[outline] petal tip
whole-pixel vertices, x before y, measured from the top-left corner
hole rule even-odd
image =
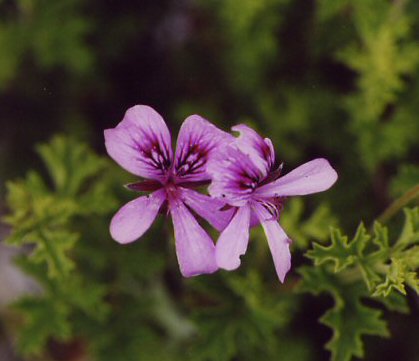
[[[221,269],[223,269],[228,271],[232,271],[238,268],[241,264],[241,258],[239,258],[245,254],[241,254],[236,258],[226,258],[224,253],[220,251],[217,252],[217,248],[216,246],[215,257],[217,266]]]
[[[210,266],[209,266],[201,270],[199,270],[189,271],[181,268],[180,271],[183,277],[188,278],[206,274],[212,274],[216,272],[219,268],[215,264]]]

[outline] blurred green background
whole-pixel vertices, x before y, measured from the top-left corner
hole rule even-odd
[[[279,159],[285,162],[286,171],[316,157],[326,157],[339,172],[339,181],[329,192],[315,196],[289,206],[289,232],[296,237],[295,266],[308,262],[301,256],[310,241],[327,239],[328,226],[338,224],[350,235],[362,219],[368,226],[391,201],[419,182],[419,1],[411,0],[142,0],[137,1],[97,0],[0,0],[0,210],[6,214],[6,180],[24,176],[29,169],[36,168],[45,176],[46,171],[34,149],[36,143],[46,142],[57,133],[90,145],[98,155],[105,155],[103,129],[115,126],[122,118],[127,108],[136,104],[148,104],[161,113],[174,133],[185,117],[196,112],[226,130],[233,124],[245,122],[273,140]],[[331,304],[328,297],[299,297],[299,308],[291,313],[292,321],[277,320],[282,343],[261,354],[263,333],[248,342],[244,337],[232,350],[213,342],[213,351],[200,355],[193,348],[209,348],[209,342],[192,348],[186,359],[197,360],[272,360],[323,360],[329,357],[322,345],[331,337],[329,331],[315,321]],[[191,332],[189,322],[169,310],[161,325],[151,316],[129,325],[129,318],[117,326],[125,331],[109,330],[125,341],[104,339],[94,345],[98,360],[178,360]],[[214,288],[214,292],[224,296],[251,283],[257,270],[245,271],[246,280],[220,281],[225,275],[184,284],[174,267],[147,265],[143,275],[120,279],[104,271],[106,261],[81,256],[81,275],[91,274],[93,280],[120,286],[124,282],[140,282],[148,291],[150,277],[156,282],[144,301],[146,310],[154,296],[162,300],[162,309],[171,309],[172,302],[182,315],[192,313],[197,301],[185,288]],[[367,349],[367,360],[418,360],[419,306],[417,296],[410,295],[408,299],[412,309],[411,316],[388,316],[394,337],[390,340],[375,339]],[[133,246],[139,260],[124,261],[130,254],[112,244],[107,252],[121,252],[119,263],[142,268],[137,264],[168,246],[157,226],[144,243]],[[77,336],[64,344],[50,343],[36,360],[89,360]],[[15,321],[4,308],[5,319],[0,330],[4,345],[0,361],[15,360]],[[114,192],[116,198],[97,226],[103,241],[97,247],[111,243],[106,227],[113,212],[132,196],[121,189]],[[300,229],[291,217],[306,217],[317,210],[320,203],[323,207],[313,230]],[[125,344],[127,328],[141,326],[142,322],[154,325],[132,336],[133,347]],[[113,185],[126,183],[132,177],[115,169]],[[269,297],[274,277],[263,280],[261,295]],[[169,249],[157,262],[173,264],[173,247]],[[2,272],[10,272],[9,257],[4,256]],[[169,348],[168,354],[152,356],[162,345]],[[106,328],[121,321],[119,314],[112,314],[118,321],[107,319]],[[94,254],[94,247],[86,251],[81,247],[73,252]],[[133,297],[128,309],[136,309],[137,296]],[[5,237],[11,230],[3,225],[0,237]],[[107,354],[111,346],[125,351]],[[88,262],[101,264],[90,272]],[[285,305],[276,312],[288,312],[289,303]],[[95,334],[100,327],[96,325],[87,333]],[[234,304],[241,291],[228,301]],[[223,328],[219,325],[214,325],[214,334]],[[8,279],[0,287],[15,282]],[[271,266],[265,274],[274,273]],[[158,246],[151,246],[154,237]],[[286,350],[289,356],[280,356]]]

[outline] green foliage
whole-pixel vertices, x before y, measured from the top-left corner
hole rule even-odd
[[[281,218],[281,224],[285,230],[286,229],[290,236],[294,241],[293,246],[302,249],[306,249],[312,240],[314,240],[322,242],[327,240],[329,235],[329,227],[336,225],[337,221],[336,217],[332,213],[329,206],[322,204],[315,209],[309,216],[305,216],[303,200],[300,198],[294,198],[285,203],[283,215]]]
[[[343,361],[349,360],[353,357],[364,357],[364,350],[361,336],[366,335],[389,336],[388,329],[380,311],[372,307],[363,304],[362,299],[369,298],[382,303],[391,310],[406,312],[406,303],[401,295],[406,295],[406,285],[419,294],[418,280],[419,264],[419,208],[405,209],[405,223],[399,236],[393,241],[389,240],[388,229],[377,222],[374,225],[374,235],[370,235],[361,222],[355,235],[350,241],[337,229],[332,229],[330,245],[313,244],[313,249],[306,253],[307,257],[313,260],[315,267],[303,266],[299,271],[302,277],[299,291],[317,294],[324,292],[330,294],[334,301],[334,306],[321,317],[320,321],[333,330],[333,337],[325,347],[331,351],[333,360]]]
[[[399,159],[406,154],[410,145],[415,144],[419,133],[419,128],[410,121],[412,115],[408,103],[402,100],[402,95],[406,93],[408,84],[405,80],[407,76],[414,76],[419,62],[419,45],[410,41],[412,20],[406,11],[406,1],[395,2],[377,1],[355,1],[351,3],[352,17],[357,37],[344,48],[337,52],[337,58],[358,73],[358,92],[347,99],[347,105],[352,121],[350,125],[352,131],[357,137],[359,155],[367,168],[374,169],[381,161]],[[400,105],[392,112],[388,112],[398,101]]]
[[[106,182],[96,182],[88,188],[81,189],[82,184],[100,176],[105,170],[107,162],[90,153],[85,145],[60,137],[55,137],[48,148],[46,145],[39,147],[39,152],[43,159],[54,185],[53,189],[49,188],[46,182],[36,173],[30,171],[25,180],[8,183],[8,201],[11,211],[4,221],[14,228],[7,240],[8,243],[18,246],[29,243],[35,245],[32,254],[33,260],[38,263],[46,262],[48,266],[48,272],[51,277],[67,276],[74,266],[68,253],[80,235],[68,229],[70,220],[79,215],[93,213],[105,213],[114,207],[114,200],[106,190]]]
[[[399,168],[398,174],[392,181],[391,188],[391,192],[395,197],[400,196],[406,192],[411,189],[416,185],[419,184],[419,166],[415,165],[404,165]]]
[[[405,222],[401,234],[391,245],[388,238],[388,229],[377,222],[374,225],[374,234],[371,238],[361,222],[353,239],[348,242],[348,238],[342,235],[339,230],[333,229],[331,233],[331,244],[326,246],[314,242],[313,249],[307,252],[307,256],[313,260],[315,265],[333,264],[333,272],[337,273],[346,270],[351,267],[359,270],[363,277],[365,284],[374,296],[387,296],[394,289],[406,295],[405,286],[408,285],[418,293],[418,277],[417,270],[419,266],[418,250],[419,246],[419,208],[405,209]]]
[[[49,2],[37,0],[17,0],[12,2],[14,11],[4,11],[4,16],[0,16],[0,48],[7,50],[0,53],[0,89],[8,84],[16,75],[18,68],[24,59],[32,57],[39,67],[47,69],[62,67],[75,74],[82,74],[89,70],[92,64],[92,55],[89,51],[85,39],[90,29],[86,18],[80,14],[80,1],[66,0],[58,2]]]
[[[260,81],[266,77],[268,67],[273,60],[277,52],[277,45],[275,39],[275,33],[281,20],[281,16],[280,11],[282,7],[288,0],[267,0],[259,1],[247,0],[243,1],[233,0],[222,1],[222,7],[219,0],[210,2],[219,13],[219,17],[220,25],[226,30],[227,34],[225,47],[228,48],[225,60],[230,70],[231,86],[235,88],[239,91],[251,91],[256,86],[260,86]]]
[[[31,244],[30,258],[21,258],[19,263],[22,268],[36,278],[44,287],[43,297],[28,296],[17,302],[16,307],[25,314],[27,319],[20,338],[20,350],[24,353],[40,353],[51,336],[60,339],[69,339],[74,331],[70,319],[74,316],[74,312],[81,312],[94,319],[103,319],[107,311],[107,306],[103,304],[104,288],[99,284],[88,284],[87,279],[76,271],[72,251],[80,235],[73,226],[73,222],[81,215],[102,214],[109,212],[115,206],[115,200],[106,188],[109,182],[102,182],[102,178],[109,167],[108,162],[95,155],[84,144],[57,135],[50,144],[39,146],[39,152],[46,165],[53,187],[49,186],[38,173],[29,172],[25,179],[8,183],[8,202],[11,212],[4,219],[13,229],[6,242],[16,246]],[[104,204],[98,207],[99,202]]]
[[[361,337],[365,335],[390,336],[386,324],[381,318],[382,312],[366,306],[361,303],[361,298],[369,296],[366,288],[357,283],[350,285],[343,283],[338,277],[331,273],[320,267],[303,267],[299,271],[303,279],[300,290],[303,292],[309,292],[317,295],[322,292],[329,293],[333,298],[334,302],[334,306],[321,317],[320,322],[330,327],[333,331],[333,335],[329,342],[326,344],[326,348],[331,351],[333,360],[340,361],[350,360],[354,357],[364,357],[364,349]]]
[[[419,3],[412,0],[296,0],[154,1],[132,2],[63,0],[0,0],[0,97],[1,109],[0,174],[5,178],[17,177],[37,162],[31,156],[32,143],[57,132],[68,133],[36,148],[45,168],[27,172],[25,178],[0,185],[0,195],[7,190],[6,204],[7,243],[22,249],[16,264],[39,283],[41,293],[22,297],[11,307],[1,312],[21,315],[11,332],[17,331],[17,347],[26,359],[51,360],[52,340],[69,347],[80,341],[85,347],[80,358],[103,361],[250,360],[322,360],[322,327],[312,320],[314,313],[326,312],[320,320],[332,331],[327,347],[335,361],[363,358],[373,361],[384,359],[389,346],[403,359],[417,359],[418,350],[416,341],[419,243],[417,197],[408,191],[418,188],[419,90]],[[246,122],[274,141],[278,162],[285,161],[285,173],[311,158],[326,157],[338,171],[339,180],[331,190],[306,199],[292,198],[286,201],[279,221],[292,240],[293,265],[284,285],[279,285],[262,229],[253,229],[248,251],[239,270],[185,280],[179,275],[169,221],[160,216],[141,241],[121,247],[109,238],[109,221],[117,208],[136,196],[120,187],[132,179],[110,161],[71,136],[86,140],[103,152],[103,128],[116,125],[127,106],[137,103],[150,104],[178,125],[188,114],[199,113],[227,130],[230,123]],[[374,349],[375,336],[387,337],[392,330],[396,342]],[[397,211],[407,205],[404,225]],[[360,224],[353,237],[348,237],[363,218],[372,228]],[[409,312],[408,305],[416,309],[408,316],[396,314]],[[381,212],[391,203],[391,212]]]
[[[292,339],[286,336],[286,330],[298,308],[298,301],[294,295],[282,292],[278,288],[264,284],[258,273],[252,271],[243,276],[229,275],[223,278],[221,283],[213,280],[205,282],[196,281],[191,284],[195,291],[194,297],[204,298],[207,305],[202,307],[194,313],[193,318],[199,329],[198,339],[191,349],[192,360],[219,360],[226,361],[234,359],[247,360],[256,360],[271,359],[272,355],[281,354],[283,360],[293,360],[295,356],[300,360],[306,360],[309,356],[309,350],[302,339]]]

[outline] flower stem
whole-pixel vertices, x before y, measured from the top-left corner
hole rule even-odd
[[[379,216],[377,220],[382,223],[386,223],[387,222],[395,215],[406,205],[412,200],[419,196],[419,185],[416,185],[410,189],[400,197],[397,199],[387,207],[383,213]]]

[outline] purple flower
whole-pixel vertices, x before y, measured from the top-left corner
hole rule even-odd
[[[220,212],[225,202],[211,198],[192,189],[209,182],[210,179],[206,171],[207,163],[217,146],[226,138],[231,136],[220,130],[198,115],[189,116],[181,127],[178,138],[176,151],[173,156],[171,135],[162,117],[151,107],[138,105],[129,109],[120,123],[115,128],[105,130],[105,141],[107,152],[121,167],[134,174],[147,180],[126,186],[134,191],[152,191],[129,202],[118,211],[111,221],[110,233],[117,242],[124,244],[135,241],[147,231],[162,208],[166,204],[171,215],[174,227],[177,257],[182,274],[187,277],[205,273],[212,273],[218,269],[215,259],[215,247],[212,240],[190,212],[190,208],[220,231],[228,224],[232,212]]]
[[[291,257],[289,247],[291,241],[278,223],[281,208],[284,197],[309,194],[324,191],[331,187],[337,179],[337,174],[326,159],[316,159],[302,165],[285,175],[280,177],[282,165],[275,169],[275,155],[271,140],[267,138],[263,139],[252,129],[244,125],[238,125],[231,129],[240,132],[240,136],[218,150],[208,166],[208,171],[213,179],[208,192],[215,198],[224,200],[228,204],[235,208],[235,213],[231,221],[221,234],[216,245],[216,261],[219,267],[228,270],[232,270],[238,268],[240,264],[240,256],[245,254],[249,238],[249,227],[260,223],[264,229],[278,276],[282,283],[291,265]]]

